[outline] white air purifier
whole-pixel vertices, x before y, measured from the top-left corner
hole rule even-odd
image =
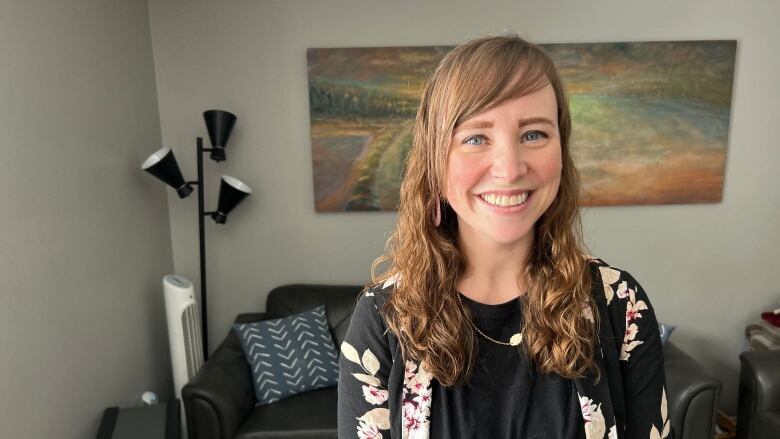
[[[181,389],[198,373],[204,362],[203,349],[199,308],[195,300],[193,285],[188,279],[178,275],[167,275],[163,277],[163,282],[169,339],[175,396],[181,401],[182,438],[187,438],[186,417],[183,400],[181,398]]]

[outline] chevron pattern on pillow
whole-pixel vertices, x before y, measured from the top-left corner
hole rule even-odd
[[[268,404],[302,392],[336,385],[338,378],[338,355],[328,325],[325,313],[325,306],[322,305],[312,310],[284,318],[245,324],[235,324],[233,327],[239,337],[243,350],[251,368],[257,404]]]

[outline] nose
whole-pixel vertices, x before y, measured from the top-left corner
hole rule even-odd
[[[513,142],[506,141],[496,145],[493,150],[493,154],[491,168],[491,175],[496,179],[502,180],[506,182],[513,182],[525,176],[528,172],[528,166],[522,150],[519,145]]]

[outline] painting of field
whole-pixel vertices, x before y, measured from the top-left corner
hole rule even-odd
[[[568,91],[573,123],[572,152],[583,179],[582,202],[586,205],[611,205],[719,203],[722,195],[737,41],[708,41],[563,44],[541,45],[557,64]],[[308,49],[308,65],[315,208],[318,212],[396,210],[404,160],[411,144],[411,130],[420,92],[427,77],[451,46]]]

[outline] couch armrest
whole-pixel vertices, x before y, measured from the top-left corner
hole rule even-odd
[[[746,390],[751,391],[744,396],[753,396],[756,407],[759,411],[780,411],[780,351],[764,351],[762,352],[743,352],[740,356],[741,367],[740,384],[744,384]]]
[[[739,389],[737,438],[760,437],[761,423],[760,417],[769,414],[771,419],[771,412],[780,411],[780,351],[762,351],[758,352],[743,352],[740,356],[740,385]]]
[[[768,433],[765,437],[778,437],[780,434],[780,411],[772,411],[770,412],[763,413],[762,417],[762,421]]]
[[[182,397],[186,410],[189,435],[190,439],[231,439],[254,407],[255,401],[250,367],[243,352],[237,335],[231,330],[223,342],[210,357],[198,373],[182,390]],[[240,314],[235,322],[244,323],[262,320],[265,314]]]
[[[666,385],[670,419],[675,439],[713,438],[714,428],[717,402],[722,385],[721,381],[706,372],[703,366],[671,342],[667,342],[664,348]]]

